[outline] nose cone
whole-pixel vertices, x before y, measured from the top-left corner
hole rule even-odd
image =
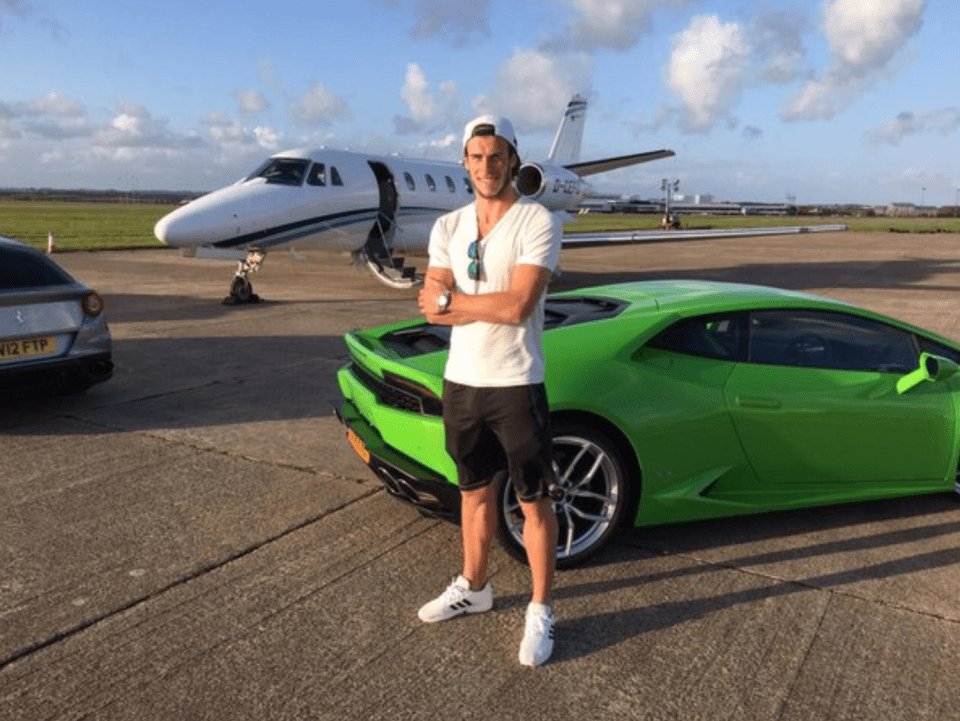
[[[202,244],[206,238],[206,223],[202,213],[198,213],[188,204],[162,217],[154,226],[154,235],[160,242],[173,247],[182,247]]]

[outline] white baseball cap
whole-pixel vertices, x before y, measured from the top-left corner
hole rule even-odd
[[[518,145],[512,123],[507,118],[490,115],[483,115],[469,122],[465,127],[463,141],[464,151],[469,140],[474,137],[491,135],[501,138],[510,144],[517,153]]]

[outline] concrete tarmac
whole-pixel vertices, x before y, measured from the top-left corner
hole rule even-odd
[[[960,506],[947,494],[623,532],[587,565],[557,574],[557,643],[552,661],[541,669],[524,669],[516,661],[529,585],[527,569],[496,548],[492,557],[493,612],[432,625],[419,623],[415,610],[442,590],[459,568],[459,530],[392,500],[349,448],[331,412],[336,370],[346,359],[343,332],[416,315],[415,291],[394,291],[348,266],[343,256],[293,253],[270,255],[254,283],[264,302],[240,308],[220,304],[233,271],[231,264],[189,259],[166,250],[60,254],[58,261],[104,294],[115,343],[116,377],[76,397],[2,401],[0,421],[0,719],[171,719],[650,719],[769,721],[953,719],[960,709]],[[833,233],[657,243],[563,251],[561,288],[645,278],[692,277],[764,283],[834,296],[960,339],[960,236]]]

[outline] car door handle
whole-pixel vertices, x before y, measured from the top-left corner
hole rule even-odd
[[[768,410],[779,410],[782,406],[782,402],[774,398],[743,396],[735,396],[735,402],[738,407],[749,408],[754,408]]]

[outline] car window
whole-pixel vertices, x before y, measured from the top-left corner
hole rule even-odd
[[[647,346],[680,353],[714,359],[736,361],[746,359],[746,335],[745,330],[746,314],[738,313],[725,313],[685,318],[668,327],[648,342]]]
[[[66,285],[72,283],[72,278],[54,263],[38,253],[16,249],[0,248],[0,289],[8,289]]]
[[[749,361],[754,363],[858,371],[908,372],[916,367],[917,353],[912,334],[877,321],[844,313],[809,310],[772,310],[753,312],[750,317]]]
[[[919,350],[946,358],[960,364],[960,352],[948,346],[921,336],[918,336]]]

